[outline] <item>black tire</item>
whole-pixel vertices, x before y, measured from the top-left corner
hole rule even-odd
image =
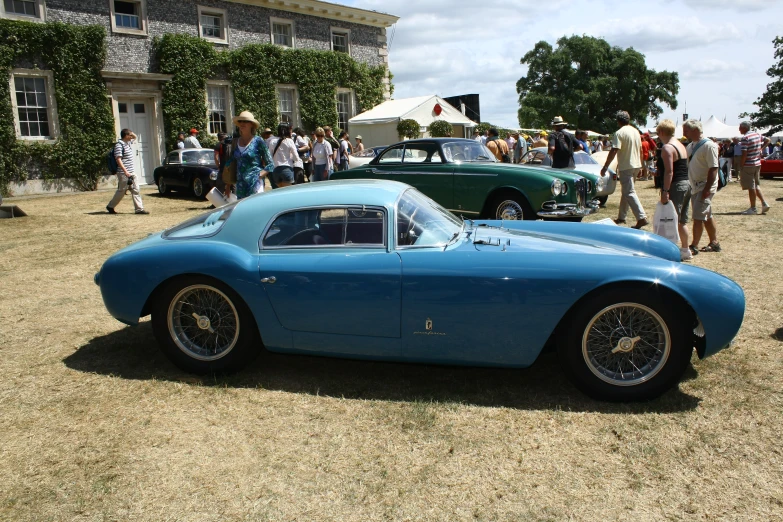
[[[171,189],[170,188],[163,178],[161,178],[163,177],[159,178],[157,184],[159,193],[163,195],[169,194]]]
[[[263,349],[254,317],[238,294],[221,282],[208,277],[190,276],[175,279],[165,284],[155,297],[152,312],[152,325],[154,334],[163,353],[179,368],[189,373],[200,374],[229,373],[241,369],[258,356]]]
[[[195,197],[203,200],[206,199],[206,192],[205,187],[202,180],[198,176],[194,176],[191,182],[191,191]]]
[[[605,207],[608,199],[608,195],[606,196],[601,196],[597,198],[599,202],[600,207]]]
[[[535,220],[537,217],[530,204],[525,197],[517,193],[510,193],[506,192],[493,197],[489,206],[489,212],[488,219],[494,219],[519,220],[520,215],[523,220]],[[515,214],[517,217],[510,217]]]
[[[693,344],[691,313],[681,305],[663,297],[655,291],[650,291],[613,288],[602,291],[579,303],[567,319],[567,331],[558,341],[558,356],[566,372],[581,391],[595,399],[618,402],[651,400],[678,384],[692,356]]]

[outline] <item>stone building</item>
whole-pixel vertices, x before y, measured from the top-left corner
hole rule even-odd
[[[388,57],[386,29],[398,21],[396,16],[315,0],[1,0],[0,17],[19,20],[105,26],[107,33],[108,56],[102,74],[111,97],[117,135],[122,127],[132,128],[138,135],[138,164],[143,172],[139,179],[152,182],[152,171],[165,156],[164,127],[162,112],[162,85],[173,77],[159,73],[152,48],[153,37],[170,33],[188,34],[206,39],[220,49],[235,49],[251,43],[272,43],[286,48],[323,50],[348,53],[355,60],[372,66],[387,65]],[[12,71],[10,81],[18,139],[54,141],[58,132],[52,75],[47,71],[17,68]],[[233,98],[229,81],[211,79],[207,84],[208,131],[212,134],[222,131],[232,132]],[[276,88],[280,118],[298,125],[297,85],[280,85]],[[339,88],[335,99],[341,125],[355,115],[355,95],[349,90]],[[27,100],[36,99],[35,106],[17,106],[17,99]]]

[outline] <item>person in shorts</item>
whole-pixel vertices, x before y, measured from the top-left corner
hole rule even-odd
[[[697,248],[704,229],[706,228],[709,238],[709,243],[698,251],[703,252],[721,252],[721,247],[717,239],[717,233],[715,221],[712,211],[712,201],[717,191],[718,185],[719,151],[717,144],[713,141],[702,137],[703,129],[701,121],[690,119],[683,124],[683,132],[686,138],[691,142],[686,149],[688,156],[688,170],[691,189],[691,195],[693,226],[693,240],[691,247],[694,252]]]
[[[271,177],[273,189],[280,188],[294,184],[295,179],[294,168],[300,160],[297,147],[293,139],[291,126],[282,122],[278,127],[277,132],[277,138],[270,141],[273,161],[275,166]]]
[[[742,122],[738,128],[743,136],[741,143],[742,154],[739,162],[741,166],[740,175],[740,180],[741,188],[748,191],[750,203],[750,207],[741,213],[744,215],[755,215],[759,213],[756,207],[756,197],[762,202],[761,214],[766,214],[770,207],[767,203],[760,189],[760,176],[761,158],[762,138],[758,133],[751,131],[749,122]]]
[[[691,195],[691,191],[688,172],[688,162],[686,149],[679,141],[674,138],[675,130],[675,123],[668,118],[659,123],[656,130],[662,144],[657,166],[661,183],[661,195],[660,202],[665,205],[671,201],[677,211],[678,217],[678,230],[681,243],[680,253],[682,261],[693,259],[693,253],[689,245],[689,236],[687,224],[689,220],[689,210]]]

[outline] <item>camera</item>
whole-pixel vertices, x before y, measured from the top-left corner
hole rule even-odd
[[[135,176],[130,174],[127,178],[126,191],[126,195],[130,189],[131,190],[135,181]]]

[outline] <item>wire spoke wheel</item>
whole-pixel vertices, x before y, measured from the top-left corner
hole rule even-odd
[[[203,284],[199,284],[186,287],[179,291],[170,302],[167,315],[167,324],[170,337],[181,351],[193,359],[206,362],[218,360],[229,354],[239,341],[240,323],[238,311],[228,296],[214,287]]]
[[[196,177],[194,177],[192,184],[192,186],[193,192],[196,197],[202,197],[204,194],[204,189],[203,184],[200,178]]]
[[[513,200],[504,200],[496,207],[496,219],[507,220],[524,220],[524,212],[521,204]]]
[[[649,381],[664,368],[671,352],[672,342],[669,330],[664,320],[652,309],[639,303],[617,303],[602,309],[589,322],[582,337],[582,355],[590,371],[601,380],[615,386],[634,386]]]

